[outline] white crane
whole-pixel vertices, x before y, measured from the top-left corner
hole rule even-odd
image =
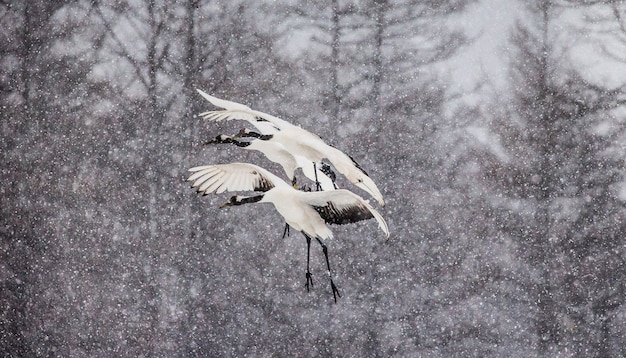
[[[262,153],[271,161],[280,164],[285,172],[287,177],[291,179],[292,185],[296,186],[296,179],[295,172],[297,168],[301,168],[305,176],[314,182],[318,185],[318,190],[333,190],[338,188],[334,182],[335,175],[328,165],[324,164],[320,167],[313,168],[305,158],[299,156],[295,156],[291,153],[281,144],[275,141],[265,140],[240,141],[233,137],[222,134],[204,144],[232,144],[245,149],[258,151]]]
[[[327,248],[322,240],[333,239],[333,233],[326,224],[346,224],[374,218],[388,239],[389,235],[388,227],[381,214],[377,211],[365,200],[350,191],[343,189],[328,191],[307,192],[297,190],[284,181],[261,167],[247,163],[224,164],[200,166],[189,169],[193,174],[187,179],[198,192],[206,195],[212,192],[218,194],[227,191],[259,191],[265,193],[254,196],[232,196],[229,201],[223,204],[220,208],[251,203],[272,203],[288,224],[295,229],[303,233],[307,242],[307,254],[306,287],[308,291],[313,284],[311,273],[309,268],[310,254],[310,244],[313,237],[320,243],[326,260],[328,273],[335,303],[339,292],[332,278]]]
[[[302,157],[312,163],[315,172],[323,159],[328,159],[334,167],[352,183],[367,192],[384,207],[384,201],[382,195],[374,182],[360,166],[352,158],[341,151],[327,144],[318,136],[300,127],[276,117],[259,111],[253,110],[246,106],[238,103],[220,99],[212,96],[199,89],[196,90],[211,103],[217,107],[224,108],[223,110],[203,112],[199,115],[205,119],[217,121],[238,119],[247,121],[254,125],[261,133],[257,133],[244,130],[241,135],[250,136],[261,140],[274,141],[279,143],[294,156]]]

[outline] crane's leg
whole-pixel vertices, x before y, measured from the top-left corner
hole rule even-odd
[[[335,303],[337,303],[337,296],[341,297],[340,293],[339,293],[338,289],[334,283],[332,277],[330,265],[329,263],[328,252],[326,245],[317,237],[316,238],[318,242],[319,242],[322,247],[323,252],[326,260],[328,272],[329,280],[330,278],[331,290],[332,288]]]
[[[315,176],[316,190],[316,191],[320,191],[322,190],[321,185],[318,179],[317,170],[316,162],[313,162],[313,167]]]
[[[304,237],[305,236],[307,243],[307,264],[306,277],[306,281],[305,286],[307,290],[308,293],[310,288],[310,287],[314,286],[313,285],[312,275],[310,271],[310,251],[311,239],[308,235],[303,233]]]

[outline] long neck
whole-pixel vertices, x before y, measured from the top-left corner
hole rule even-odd
[[[248,197],[237,196],[232,199],[231,200],[231,204],[234,205],[240,205],[258,202],[263,199],[264,195],[265,194],[260,195]]]
[[[273,136],[272,134],[268,134],[264,135],[257,132],[250,131],[246,133],[242,136],[256,138],[262,140],[269,140],[274,137]]]
[[[250,145],[252,143],[248,141],[244,142],[238,141],[233,139],[231,143],[232,143],[239,147],[246,147]]]

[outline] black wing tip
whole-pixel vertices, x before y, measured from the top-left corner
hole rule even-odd
[[[253,174],[257,175],[257,182],[255,182],[254,186],[253,191],[257,191],[266,192],[274,188],[275,186],[273,182],[261,173],[255,170]]]
[[[367,176],[369,177],[369,175],[356,161],[352,156],[348,155],[348,156],[352,161],[356,168],[360,170],[362,172]]]
[[[326,206],[312,206],[328,224],[344,225],[370,219],[375,216],[363,205],[352,205],[339,210],[332,202],[328,202]]]

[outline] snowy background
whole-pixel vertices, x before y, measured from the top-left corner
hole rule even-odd
[[[406,0],[248,1],[75,0],[0,1],[0,180],[0,356],[110,357],[115,356],[263,356],[618,357],[626,354],[626,6],[622,1],[562,0]],[[281,117],[314,132],[353,157],[370,173],[388,202],[380,211],[390,224],[391,238],[387,243],[373,221],[332,228],[337,239],[327,242],[341,299],[334,305],[319,247],[312,250],[313,291],[305,291],[306,243],[298,232],[281,240],[284,222],[270,204],[217,209],[230,195],[200,197],[184,182],[188,167],[245,160],[283,174],[260,154],[231,147],[201,145],[218,134],[235,134],[245,123],[210,123],[195,114],[213,108],[195,92],[195,88]],[[339,184],[367,196],[343,180]]]

